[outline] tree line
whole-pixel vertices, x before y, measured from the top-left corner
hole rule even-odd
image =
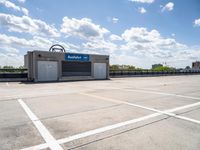
[[[25,67],[23,66],[16,67],[12,66],[0,66],[0,69],[25,69]]]
[[[119,65],[113,64],[115,65],[110,65],[110,70],[114,70],[115,71],[120,70],[124,71],[122,70],[131,71],[146,70],[146,69],[138,68],[134,66],[130,65]],[[167,66],[163,66],[162,64],[154,64],[150,70],[149,68],[148,70],[156,71],[172,71],[176,70],[175,68]]]

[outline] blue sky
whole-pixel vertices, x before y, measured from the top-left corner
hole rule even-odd
[[[43,0],[0,0],[0,65],[14,65],[16,66],[23,65],[23,55],[29,50],[47,50],[52,44],[59,43],[63,45],[68,52],[87,53],[109,54],[111,58],[111,64],[127,64],[134,65],[138,67],[149,68],[155,63],[166,63],[170,66],[183,67],[190,65],[192,61],[200,60],[200,0],[109,0],[59,0],[55,1]]]

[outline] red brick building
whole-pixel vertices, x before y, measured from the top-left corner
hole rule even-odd
[[[195,61],[197,62],[193,62],[192,65],[192,69],[200,69],[200,61]]]

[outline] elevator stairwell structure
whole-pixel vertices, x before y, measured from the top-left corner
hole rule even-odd
[[[107,79],[109,79],[109,56],[107,55],[86,54],[74,53],[70,53],[66,52],[64,48],[60,45],[57,44],[52,46],[49,50],[50,51],[38,51],[40,50],[28,51],[27,53],[24,57],[25,62],[25,66],[28,70],[28,80],[31,81],[35,82],[56,81],[61,81],[82,80]]]

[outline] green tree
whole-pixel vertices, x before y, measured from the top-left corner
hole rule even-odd
[[[119,70],[119,65],[110,65],[110,70]]]
[[[190,66],[186,66],[185,69],[191,69]]]
[[[25,69],[25,67],[23,66],[19,66],[18,69]]]
[[[3,69],[14,69],[14,67],[12,66],[3,66]]]
[[[157,66],[159,67],[155,67],[155,68],[151,70],[156,71],[174,71],[175,69],[171,67],[165,66]]]
[[[153,64],[152,66],[152,70],[153,69],[160,67],[164,67],[163,66],[162,64]]]
[[[128,70],[136,70],[135,66],[133,66],[129,65],[128,68]]]

